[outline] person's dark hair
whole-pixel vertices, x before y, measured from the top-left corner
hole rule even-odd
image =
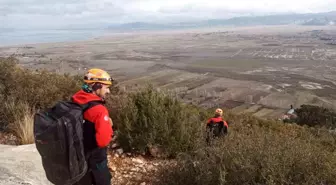
[[[92,93],[92,92],[97,90],[101,88],[102,88],[102,84],[100,83],[96,83],[90,84],[84,83],[82,87],[83,90],[88,93]]]

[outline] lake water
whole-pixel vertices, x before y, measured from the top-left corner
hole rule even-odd
[[[99,36],[103,36],[103,35],[108,32],[104,30],[41,30],[37,31],[27,30],[11,30],[1,31],[0,29],[0,46],[20,45],[23,44],[45,43],[52,42],[75,41],[83,40],[92,39]]]

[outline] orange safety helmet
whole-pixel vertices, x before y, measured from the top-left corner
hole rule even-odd
[[[219,108],[217,108],[215,112],[215,114],[222,116],[223,114],[223,110]]]
[[[107,72],[101,69],[94,68],[89,70],[88,70],[84,77],[84,82],[88,83],[86,84],[95,83],[100,83],[108,85],[112,85],[113,80]]]

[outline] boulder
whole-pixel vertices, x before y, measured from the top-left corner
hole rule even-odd
[[[31,144],[29,145],[14,146],[6,145],[0,145],[0,184],[9,185],[53,185],[47,179],[44,172],[42,164],[40,155],[36,149],[35,144]]]

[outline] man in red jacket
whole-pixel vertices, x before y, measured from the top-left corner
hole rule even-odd
[[[223,114],[223,110],[219,108],[215,110],[215,116],[211,118],[207,121],[206,130],[207,128],[207,137],[206,139],[209,144],[210,140],[214,138],[223,136],[227,134],[228,130],[228,125],[226,121],[222,119]]]
[[[110,185],[112,176],[107,165],[107,147],[111,140],[113,134],[112,125],[112,121],[109,116],[108,110],[104,105],[104,100],[106,96],[110,92],[109,88],[112,84],[112,80],[110,76],[106,71],[99,69],[90,69],[84,77],[84,85],[80,91],[73,95],[72,101],[79,104],[86,104],[90,102],[99,102],[101,103],[96,103],[84,112],[84,119],[85,121],[83,125],[84,147],[85,153],[87,157],[88,171],[86,174],[76,185]]]

